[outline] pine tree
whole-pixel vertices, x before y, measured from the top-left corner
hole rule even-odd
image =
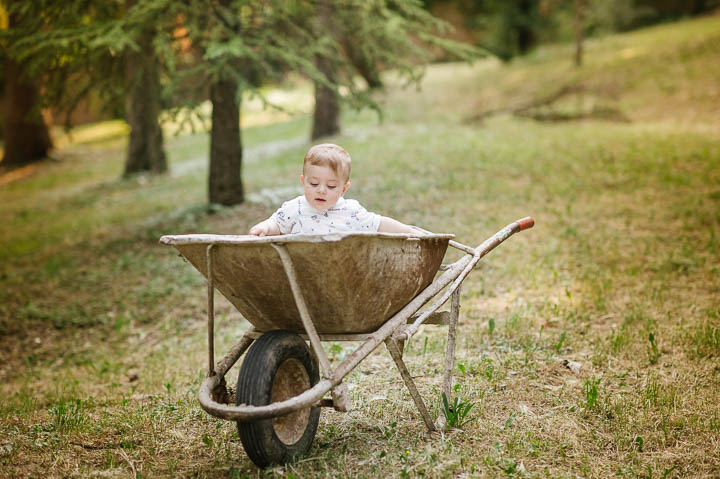
[[[470,61],[484,54],[482,50],[445,39],[443,35],[449,30],[449,25],[431,15],[419,0],[377,0],[370,2],[355,0],[336,2],[329,0],[318,0],[316,16],[317,24],[316,30],[322,47],[315,60],[323,80],[314,82],[316,99],[312,139],[335,134],[340,131],[340,99],[348,102],[355,107],[371,106],[379,110],[366,91],[359,88],[355,79],[359,75],[364,78],[370,89],[381,85],[380,73],[384,69],[393,69],[410,84],[419,82],[423,75],[425,66],[440,52],[444,55]],[[340,87],[349,93],[342,99],[338,94]]]
[[[227,68],[221,68],[210,86],[210,98],[212,105],[212,121],[208,185],[209,202],[227,205],[239,204],[245,200],[241,174],[242,160],[242,145],[240,125],[240,93],[237,79],[233,71]],[[219,0],[216,8],[222,14],[213,20],[225,25],[220,34],[220,41],[231,41],[241,35],[240,19],[232,13],[232,0]]]
[[[320,53],[315,57],[315,65],[323,77],[323,81],[314,81],[315,95],[315,104],[311,137],[312,140],[340,133],[340,97],[336,88],[338,82],[339,66],[340,56],[332,54],[328,55]],[[333,2],[329,0],[318,0],[316,8],[317,22],[317,27],[319,38],[328,40],[331,46],[335,46],[334,42],[338,35]]]
[[[169,76],[174,81],[170,89],[176,92],[179,107],[197,107],[209,94],[212,105],[208,189],[210,202],[228,205],[240,203],[244,200],[242,180],[242,143],[240,125],[240,100],[244,91],[257,91],[264,81],[280,80],[287,71],[295,71],[327,83],[322,74],[318,72],[313,63],[317,46],[308,21],[312,7],[311,2],[286,2],[281,0],[261,2],[246,0],[215,0],[209,3],[199,0],[177,3],[175,12],[181,20],[193,51],[173,65]],[[209,84],[209,92],[204,88]]]
[[[8,30],[9,55],[23,63],[29,76],[42,86],[42,104],[66,112],[68,117],[81,98],[91,91],[99,92],[104,107],[113,112],[121,111],[131,127],[125,175],[141,172],[161,173],[167,170],[162,135],[158,121],[161,103],[158,67],[161,63],[155,55],[156,32],[171,23],[171,18],[163,15],[170,0],[155,0],[147,2],[104,0],[90,3],[80,0],[72,0],[64,2],[12,2],[7,6],[11,15],[17,15],[23,20]]]
[[[153,47],[155,32],[152,26],[146,25],[137,32],[135,39],[138,48],[127,48],[125,54],[125,115],[130,128],[130,134],[124,173],[126,177],[138,173],[148,172],[157,174],[167,172],[167,163],[164,147],[162,128],[158,120],[161,110],[161,89],[159,76],[158,59]]]
[[[420,79],[424,65],[433,57],[427,47],[452,52],[466,59],[478,52],[446,41],[439,35],[446,26],[426,12],[418,0],[335,1],[235,0],[147,0],[141,1],[99,0],[90,4],[80,0],[61,2],[18,2],[17,6],[32,19],[14,32],[14,54],[26,60],[35,78],[42,79],[45,103],[71,108],[82,95],[92,90],[100,92],[107,108],[124,112],[134,131],[145,136],[137,143],[132,133],[126,173],[142,170],[161,173],[166,167],[162,146],[162,134],[156,122],[162,100],[178,117],[209,98],[213,106],[209,174],[209,201],[232,205],[244,201],[241,176],[242,150],[239,111],[242,92],[253,91],[260,95],[259,86],[268,81],[281,80],[288,71],[302,74],[315,83],[337,106],[330,109],[329,119],[339,125],[339,100],[354,107],[380,108],[355,78],[364,68],[376,75],[385,68],[397,71],[411,83]],[[323,29],[320,12],[325,4],[336,27]],[[341,44],[352,41],[359,46],[363,60],[348,54]],[[67,81],[73,80],[75,95],[67,95]],[[143,161],[130,161],[137,155],[145,156]]]
[[[4,137],[4,155],[0,164],[4,167],[20,166],[44,159],[52,146],[52,142],[46,125],[40,112],[41,102],[38,87],[29,76],[26,71],[24,63],[13,58],[5,46],[8,42],[3,42],[4,76],[2,99],[2,129]],[[8,26],[9,30],[15,29],[22,20],[18,12],[11,12],[8,16]]]

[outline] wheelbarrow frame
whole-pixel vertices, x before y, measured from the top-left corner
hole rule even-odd
[[[292,260],[284,244],[289,240],[279,235],[271,244],[281,258],[305,332],[302,337],[308,341],[321,367],[321,378],[314,386],[298,395],[282,401],[261,406],[245,405],[230,405],[225,375],[258,337],[264,333],[252,326],[220,361],[215,362],[214,332],[214,294],[215,288],[213,274],[214,248],[217,244],[227,244],[227,241],[212,242],[206,249],[207,277],[208,373],[197,394],[202,408],[211,415],[222,419],[236,421],[254,421],[282,416],[301,409],[316,406],[333,407],[341,412],[349,410],[349,397],[343,379],[383,342],[386,346],[428,430],[433,431],[437,429],[402,358],[403,343],[413,337],[423,324],[448,324],[448,337],[446,347],[443,380],[443,391],[449,401],[451,397],[457,327],[460,305],[460,290],[462,282],[482,258],[512,235],[534,225],[534,221],[530,216],[509,224],[475,248],[451,240],[448,245],[466,254],[455,262],[441,267],[442,273],[400,310],[373,332],[364,334],[318,334],[308,311]],[[322,341],[363,341],[348,357],[333,368],[321,344]],[[424,312],[417,312],[444,289],[444,293]],[[450,311],[437,310],[451,298]],[[330,391],[333,399],[322,399]]]

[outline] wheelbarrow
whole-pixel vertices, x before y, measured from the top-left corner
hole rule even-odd
[[[436,234],[339,233],[322,235],[248,236],[198,234],[162,236],[160,243],[173,246],[207,279],[208,373],[198,392],[200,405],[207,413],[222,419],[236,421],[241,442],[250,459],[260,467],[288,462],[304,454],[310,447],[315,435],[322,406],[348,412],[350,403],[345,377],[382,343],[386,346],[428,430],[435,431],[436,427],[402,358],[403,345],[425,324],[448,325],[442,389],[448,399],[451,395],[461,284],[480,259],[516,232],[532,227],[535,221],[528,217],[509,224],[476,248],[453,241],[454,235]],[[214,292],[216,288],[252,325],[223,358],[216,362],[214,343]],[[346,358],[333,366],[322,346],[321,341],[356,341],[361,343]],[[225,380],[226,374],[247,350],[238,375],[234,405]],[[465,254],[452,264],[442,264],[448,245]],[[449,310],[439,310],[449,299],[451,303]],[[433,303],[421,312],[421,308],[434,299]]]

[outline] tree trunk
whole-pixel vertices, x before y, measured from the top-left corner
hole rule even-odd
[[[167,172],[167,162],[163,146],[163,135],[158,119],[161,109],[161,96],[156,57],[152,47],[153,34],[152,30],[145,30],[138,40],[140,51],[129,51],[126,57],[126,109],[127,121],[131,128],[124,174],[126,177],[135,173],[148,172],[155,174]]]
[[[311,139],[315,140],[319,138],[338,134],[340,130],[340,103],[338,93],[333,89],[322,83],[315,82],[315,106]],[[322,0],[318,2],[317,12],[322,28],[331,35],[334,30],[332,19],[332,6],[329,0]],[[329,83],[336,84],[337,75],[331,59],[323,56],[318,56],[315,63],[317,68],[325,77]]]
[[[242,158],[242,148],[240,128],[240,106],[237,96],[237,84],[234,80],[222,79],[211,85],[210,94],[212,105],[212,120],[209,173],[209,203],[217,203],[225,205],[241,204],[244,200],[244,194],[241,176]]]
[[[41,115],[37,87],[28,79],[24,76],[22,66],[12,60],[8,59],[5,68],[4,90],[2,106],[3,116],[4,154],[1,166],[16,166],[28,164],[45,158],[52,145],[48,129]]]
[[[575,0],[575,19],[576,41],[575,61],[575,65],[578,67],[582,66],[583,56],[583,31],[584,27],[583,16],[583,0]]]
[[[520,22],[517,26],[517,43],[519,54],[522,55],[526,54],[535,45],[536,39],[535,32],[532,25],[532,21],[534,14],[535,4],[535,0],[521,0],[518,6],[520,13]]]
[[[707,10],[709,10],[706,0],[694,0],[690,2],[690,11],[692,15],[698,15],[705,12]]]
[[[311,138],[313,140],[323,137],[335,135],[340,133],[340,105],[338,95],[336,91],[323,84],[315,82],[315,107],[313,121],[313,128]],[[327,77],[329,82],[335,82],[334,73],[328,66],[329,62],[325,59],[317,60],[317,68]]]

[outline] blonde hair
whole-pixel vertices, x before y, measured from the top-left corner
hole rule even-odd
[[[314,146],[309,149],[304,158],[303,167],[303,174],[305,173],[305,169],[308,164],[316,166],[324,166],[328,167],[345,182],[349,181],[351,168],[351,158],[348,152],[343,148],[335,144],[328,143],[324,144],[319,144]]]

